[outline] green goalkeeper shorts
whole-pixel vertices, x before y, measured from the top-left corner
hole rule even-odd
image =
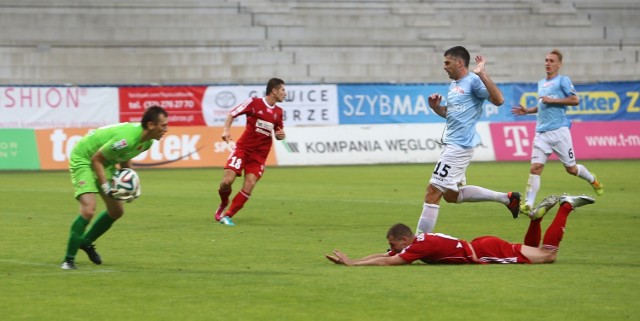
[[[81,195],[87,193],[100,193],[101,188],[96,175],[93,169],[90,164],[76,164],[71,165],[69,170],[71,174],[71,178],[73,186],[75,191],[74,196],[76,199]],[[105,166],[105,175],[109,180],[115,172],[115,166]]]

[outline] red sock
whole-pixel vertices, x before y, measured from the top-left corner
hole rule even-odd
[[[244,205],[250,197],[250,194],[246,192],[242,189],[241,191],[237,193],[233,199],[230,207],[226,213],[225,215],[229,217],[233,217]]]
[[[566,222],[570,212],[574,209],[569,203],[563,203],[560,207],[554,219],[549,227],[545,233],[543,241],[543,247],[547,248],[556,249],[558,248],[564,234]]]
[[[530,224],[524,239],[524,245],[525,245],[529,246],[538,248],[540,243],[541,237],[541,223],[542,219],[535,219],[537,220],[532,220],[531,219]]]
[[[221,201],[222,204],[226,206],[226,203],[227,205],[229,201],[229,197],[232,191],[231,187],[230,189],[226,191],[222,191],[219,189],[218,191]]]

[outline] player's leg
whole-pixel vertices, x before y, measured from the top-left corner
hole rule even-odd
[[[253,173],[246,172],[244,181],[242,189],[235,195],[232,201],[230,206],[225,215],[231,217],[233,217],[239,210],[243,208],[245,203],[249,200],[252,192],[260,177]]]
[[[527,231],[524,238],[524,245],[532,247],[539,247],[540,242],[541,238],[541,223],[542,219],[531,219]]]
[[[66,252],[61,268],[66,269],[75,269],[75,257],[82,242],[86,227],[87,227],[94,215],[96,207],[96,195],[100,191],[92,170],[89,164],[77,164],[72,162],[70,165],[71,180],[75,190],[74,195],[80,206],[80,214],[74,220],[71,225],[69,235]]]
[[[218,193],[221,201],[215,213],[215,217],[216,221],[220,221],[229,202],[229,197],[232,192],[232,186],[237,176],[240,176],[244,167],[244,150],[236,149],[229,156],[225,165],[223,176],[219,186]]]
[[[464,172],[469,163],[473,153],[473,149],[467,150],[451,145],[446,145],[440,156],[439,160],[436,164],[426,190],[422,211],[416,229],[416,234],[433,232],[439,213],[439,203],[445,192],[452,189],[454,194],[458,192],[458,185],[464,178]]]
[[[530,215],[534,205],[537,194],[539,192],[541,185],[541,175],[544,169],[544,167],[549,156],[553,151],[551,147],[552,143],[546,133],[536,133],[534,139],[531,158],[530,171],[525,191],[524,200],[520,207],[520,212],[527,215]]]
[[[541,222],[543,218],[545,213],[552,208],[558,203],[559,197],[554,195],[550,195],[543,199],[541,203],[533,210],[531,212],[529,216],[531,220],[530,224],[524,239],[524,244],[528,246],[539,247],[540,242],[541,238]]]
[[[516,192],[506,192],[508,193],[494,191],[483,187],[468,185],[460,188],[459,192],[457,192],[457,198],[452,198],[456,196],[454,193],[448,194],[450,192],[445,193],[445,200],[455,199],[456,203],[469,202],[483,202],[490,201],[502,203],[507,207],[514,218],[517,218],[520,211],[520,193]]]
[[[236,178],[239,174],[234,170],[225,167],[223,178],[220,184],[218,191],[219,196],[221,201],[215,213],[215,217],[216,221],[220,221],[221,217],[229,202],[229,197],[232,192],[232,185]]]
[[[245,157],[245,163],[244,168],[245,176],[242,188],[234,197],[229,208],[221,219],[221,223],[228,225],[234,225],[231,219],[239,210],[243,208],[245,204],[249,199],[254,188],[258,181],[262,176],[264,172],[266,159]]]
[[[543,248],[554,250],[557,250],[562,239],[565,231],[566,222],[571,211],[575,208],[594,203],[594,199],[587,196],[562,196],[560,199],[560,207],[557,212],[556,216],[551,224],[545,233],[543,240]]]
[[[430,183],[435,186],[439,186],[445,200],[450,203],[475,202],[493,201],[502,203],[508,207],[514,217],[517,217],[520,198],[519,193],[515,192],[505,193],[498,192],[478,186],[469,185],[460,187],[460,183],[465,177],[465,173],[473,155],[475,149],[466,149],[455,146],[447,145],[432,175]],[[427,201],[426,204],[434,204]]]
[[[124,213],[124,202],[113,199],[105,195],[101,194],[101,196],[107,208],[107,210],[100,213],[92,226],[83,236],[83,240],[79,248],[85,252],[93,263],[97,264],[101,264],[102,262],[100,255],[96,252],[94,244],[93,244],[96,240],[110,229],[115,221],[119,219]]]
[[[73,222],[70,229],[66,252],[61,268],[65,269],[75,269],[75,260],[78,250],[82,243],[85,230],[94,215],[96,204],[96,193],[85,193],[78,196],[78,201],[80,204],[80,210],[81,214],[76,217]]]
[[[601,182],[597,180],[596,176],[589,171],[585,166],[577,163],[570,133],[570,131],[567,127],[563,127],[552,132],[557,136],[558,144],[554,147],[554,151],[564,165],[567,173],[578,177],[588,182],[593,188],[597,195],[602,195],[604,192],[604,186]]]
[[[439,213],[439,203],[441,198],[443,194],[440,186],[434,185],[430,183],[427,188],[424,204],[423,202],[423,207],[416,229],[416,234],[423,233],[429,233],[433,232]]]

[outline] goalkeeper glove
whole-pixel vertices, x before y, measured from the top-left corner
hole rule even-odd
[[[108,181],[101,185],[101,188],[104,194],[110,197],[113,197],[113,194],[118,191],[115,189],[109,181]]]

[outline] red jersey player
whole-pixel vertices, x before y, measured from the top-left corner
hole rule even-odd
[[[284,81],[277,78],[271,78],[268,83],[266,89],[266,96],[262,98],[250,98],[229,112],[225,121],[222,139],[227,142],[231,142],[230,127],[235,117],[246,115],[246,126],[242,135],[238,140],[235,148],[228,158],[224,168],[224,175],[218,190],[221,202],[215,214],[215,219],[224,225],[235,225],[231,219],[244,205],[249,198],[257,182],[263,175],[267,157],[271,149],[273,137],[279,140],[285,139],[285,133],[283,129],[283,109],[275,104],[282,102],[287,95]],[[229,197],[232,191],[232,185],[236,177],[241,176],[243,171],[245,176],[242,188],[234,197],[229,208],[224,212],[229,202]]]
[[[510,243],[494,236],[485,236],[477,238],[469,242],[450,236],[438,233],[421,233],[414,235],[410,228],[403,224],[396,224],[389,229],[387,236],[391,251],[379,254],[373,254],[360,259],[351,259],[345,254],[338,250],[334,250],[332,255],[324,255],[332,262],[351,266],[364,265],[396,265],[409,264],[416,260],[420,260],[428,264],[449,264],[526,263],[530,264],[545,263],[553,263],[556,259],[558,248],[564,234],[566,222],[570,212],[575,208],[596,202],[593,198],[585,196],[549,196],[543,200],[536,210],[545,209],[545,213],[557,203],[561,204],[556,216],[544,235],[543,246],[539,247],[541,236],[540,224],[543,216],[532,219],[523,244]]]

